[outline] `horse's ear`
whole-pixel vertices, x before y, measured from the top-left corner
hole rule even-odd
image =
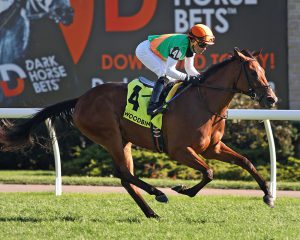
[[[244,55],[240,52],[239,48],[235,47],[234,50],[234,57],[240,60],[240,61],[244,61]]]
[[[262,52],[262,49],[261,49],[257,51],[255,51],[251,54],[256,58],[260,56]]]

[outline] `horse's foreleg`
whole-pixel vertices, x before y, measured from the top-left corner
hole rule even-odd
[[[177,151],[174,155],[170,156],[179,162],[188,166],[194,169],[198,170],[202,172],[203,177],[202,181],[198,184],[190,188],[185,187],[187,186],[182,185],[173,187],[172,189],[181,194],[187,195],[191,197],[193,197],[208,183],[213,179],[213,172],[205,162],[201,158],[192,148],[188,147],[185,151]]]
[[[121,182],[123,186],[132,197],[147,217],[152,218],[157,218],[159,217],[150,207],[145,201],[138,190],[137,187],[122,179]],[[124,153],[126,161],[126,164],[130,171],[133,176],[134,174],[134,166],[131,151],[131,143],[127,143],[125,147],[124,148]]]
[[[265,203],[271,207],[275,206],[274,205],[274,201],[271,195],[268,187],[266,182],[263,178],[257,171],[253,164],[245,157],[237,153],[222,142],[219,142],[214,148],[210,148],[205,151],[202,155],[206,158],[215,159],[226,162],[235,164],[241,167],[249,172],[254,178],[257,182],[261,189],[264,193],[265,194],[264,199],[263,197]]]

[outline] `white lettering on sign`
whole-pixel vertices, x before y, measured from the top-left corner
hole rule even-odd
[[[25,60],[25,65],[28,72],[29,79],[31,80],[34,89],[36,93],[42,93],[54,91],[58,91],[60,89],[59,86],[60,80],[65,77],[68,77],[64,66],[59,64],[55,59],[54,54],[53,56],[41,57],[42,58],[29,59]]]
[[[217,6],[222,5],[257,5],[259,1],[255,0],[174,0],[174,5],[177,6],[190,6],[193,4],[197,5],[198,6],[206,6],[210,4],[213,4]]]
[[[230,29],[230,24],[228,16],[238,14],[238,7],[245,5],[257,5],[259,0],[174,0],[175,12],[175,32],[182,33],[186,32],[194,25],[198,23],[202,23],[207,25],[214,31],[221,33],[225,33]]]

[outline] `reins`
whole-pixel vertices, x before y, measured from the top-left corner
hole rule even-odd
[[[205,103],[206,109],[209,112],[213,115],[214,115],[224,120],[228,119],[228,117],[227,113],[223,116],[220,114],[211,110],[210,109],[208,104],[206,104],[206,100],[204,96],[201,94],[200,89],[201,87],[219,91],[222,91],[234,93],[240,93],[249,96],[252,100],[256,100],[257,96],[255,92],[258,89],[265,88],[267,89],[271,87],[270,85],[267,85],[259,87],[255,87],[253,83],[253,79],[251,82],[251,78],[250,78],[245,65],[248,61],[257,61],[254,59],[252,59],[241,63],[241,67],[238,75],[235,81],[234,80],[233,88],[228,88],[216,86],[211,86],[204,83],[198,83],[197,88],[199,95]],[[154,111],[156,112],[166,106],[171,102],[174,100],[192,86],[191,82],[179,91],[175,96]],[[237,89],[237,86],[242,74],[243,71],[245,75],[248,83],[248,90],[246,91],[239,89]],[[261,96],[258,100],[260,102],[262,98]]]
[[[200,91],[200,87],[202,87],[219,91],[222,91],[234,93],[239,93],[244,94],[248,96],[254,101],[257,97],[255,90],[263,88],[269,89],[272,86],[268,85],[260,87],[255,87],[249,76],[245,66],[246,62],[242,62],[240,70],[237,78],[234,83],[233,88],[229,88],[214,86],[207,85],[202,83],[197,86],[198,92],[201,98],[206,102],[204,97],[201,95]],[[239,80],[241,77],[243,71],[245,75],[248,83],[248,90],[246,91],[239,89],[237,89],[237,85]],[[204,104],[206,107],[208,112],[222,119],[222,120],[226,120],[228,118],[227,114],[223,116],[216,112],[211,111],[208,105],[209,104]],[[261,101],[262,97],[260,97],[257,101]],[[248,61],[257,61],[254,59],[252,59]]]
[[[256,97],[255,89],[265,88],[269,88],[272,86],[268,85],[260,87],[254,87],[253,82],[254,81],[250,81],[250,78],[246,69],[245,65],[246,61],[241,64],[241,68],[238,76],[237,79],[234,84],[233,88],[228,88],[212,86],[204,84],[199,84],[198,87],[202,87],[216,90],[229,92],[236,93],[240,93],[248,96],[252,99],[254,100]],[[245,73],[249,88],[248,91],[246,91],[239,89],[236,88],[238,82],[241,76],[242,71]],[[257,61],[253,59],[248,61]]]
[[[206,100],[205,97],[204,97],[201,95],[199,86],[198,85],[197,90],[200,97],[201,97],[204,102],[204,106],[205,106],[207,111],[213,115],[217,116],[218,117],[222,119],[220,120],[226,120],[228,118],[227,114],[224,116],[223,116],[220,114],[216,112],[211,111],[208,104],[206,104]],[[217,90],[221,90],[223,89],[219,89]]]

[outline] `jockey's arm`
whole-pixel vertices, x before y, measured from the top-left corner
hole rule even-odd
[[[184,64],[185,70],[186,71],[188,75],[193,76],[197,76],[201,74],[196,70],[196,68],[194,66],[194,58],[195,54],[191,57],[186,57],[185,60]]]
[[[166,64],[166,75],[176,80],[185,80],[185,79],[187,76],[188,75],[184,73],[177,70],[176,67],[178,60],[174,59],[169,56],[167,59]]]

